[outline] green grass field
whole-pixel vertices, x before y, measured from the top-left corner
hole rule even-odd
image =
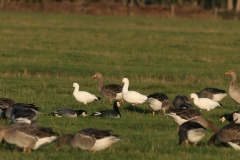
[[[206,135],[195,148],[193,146],[187,147],[183,144],[178,147],[177,125],[171,117],[163,115],[161,111],[152,116],[150,109],[145,102],[134,109],[131,104],[125,103],[120,110],[123,118],[119,119],[84,117],[72,118],[60,118],[49,115],[51,111],[62,108],[83,109],[87,110],[89,115],[94,112],[113,108],[108,99],[104,98],[100,101],[95,101],[86,105],[77,102],[72,95],[73,89],[70,85],[75,82],[79,83],[81,89],[102,97],[98,91],[98,80],[90,77],[97,72],[102,72],[106,84],[113,83],[123,85],[119,80],[126,77],[130,80],[130,89],[148,95],[155,92],[162,92],[168,95],[171,101],[178,95],[184,95],[188,96],[192,93],[207,87],[212,87],[227,90],[230,82],[231,76],[223,74],[231,69],[239,73],[240,47],[240,23],[236,21],[216,21],[175,18],[171,19],[144,17],[102,16],[64,14],[30,13],[0,11],[0,97],[7,97],[20,102],[33,103],[42,108],[38,124],[42,126],[51,127],[61,135],[72,133],[85,128],[92,127],[102,129],[110,129],[121,136],[123,142],[115,144],[105,150],[94,153],[86,151],[72,149],[68,144],[64,145],[59,152],[55,151],[56,143],[30,153],[22,153],[22,149],[15,146],[4,143],[0,146],[1,158],[8,159],[109,159],[214,159],[235,159],[240,156],[240,152],[228,147],[222,146],[217,142],[214,147],[207,146],[207,142],[214,133],[209,129]],[[205,117],[212,121],[220,128],[228,123],[220,124],[219,117],[225,113],[230,113],[238,109],[238,105],[227,96],[221,102],[224,106],[208,112],[202,111]],[[11,125],[10,120],[1,120],[0,125]]]

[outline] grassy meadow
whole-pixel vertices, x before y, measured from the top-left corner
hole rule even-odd
[[[188,96],[192,93],[207,87],[212,87],[227,90],[230,82],[231,76],[223,74],[231,69],[240,74],[240,23],[236,21],[227,21],[221,20],[217,21],[176,18],[168,19],[164,18],[84,15],[64,14],[31,13],[0,11],[0,97],[7,97],[19,102],[33,103],[42,108],[38,120],[38,125],[51,127],[61,135],[75,132],[81,129],[92,127],[102,129],[110,129],[121,136],[123,142],[114,144],[105,150],[95,153],[73,149],[67,144],[63,146],[59,152],[55,151],[56,142],[31,153],[22,153],[22,149],[15,146],[4,143],[0,146],[1,158],[8,159],[94,159],[180,159],[235,159],[240,156],[240,152],[216,142],[214,147],[207,146],[207,142],[214,133],[209,129],[205,137],[195,146],[186,147],[184,143],[178,147],[177,125],[171,117],[163,115],[162,111],[157,112],[153,117],[150,109],[145,102],[134,109],[127,101],[120,109],[123,118],[118,119],[91,117],[65,118],[51,117],[50,112],[61,108],[84,109],[90,114],[101,110],[112,109],[112,104],[98,92],[98,80],[91,77],[97,72],[102,72],[106,84],[113,83],[123,85],[119,80],[127,76],[130,82],[130,89],[146,95],[156,92],[162,92],[168,95],[171,101],[178,95],[184,95]],[[220,102],[224,105],[209,112],[202,111],[203,115],[221,128],[229,122],[219,123],[219,117],[225,113],[230,113],[238,109],[238,105],[227,96]],[[95,101],[86,105],[76,101],[72,95],[73,89],[70,85],[75,82],[79,83],[81,90],[87,91],[103,98],[101,101]],[[1,120],[0,125],[11,125],[10,120]]]

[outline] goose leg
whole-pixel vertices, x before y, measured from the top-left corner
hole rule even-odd
[[[140,104],[141,103],[138,103],[134,104],[134,106],[136,106]]]
[[[27,148],[24,148],[23,151],[23,153],[26,153],[27,152]]]
[[[122,97],[121,100],[124,105],[124,101]]]
[[[166,111],[164,109],[163,112],[165,116]]]
[[[57,146],[56,151],[59,151],[60,150],[60,146]]]
[[[31,153],[31,149],[28,149],[28,152]]]
[[[187,147],[189,146],[189,142],[187,141],[185,142]]]
[[[178,126],[177,132],[179,132],[180,126]]]
[[[197,143],[194,143],[193,147],[194,146],[195,147]]]
[[[112,104],[112,100],[110,100],[110,104]]]
[[[153,116],[155,115],[155,111],[152,112]]]

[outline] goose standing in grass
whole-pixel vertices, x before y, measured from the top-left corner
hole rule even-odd
[[[179,144],[178,142],[179,146],[182,142],[185,142],[188,147],[189,143],[189,142],[194,143],[194,148],[198,142],[204,137],[207,131],[205,127],[204,127],[200,124],[196,122],[191,122],[190,121],[183,123],[180,127],[178,132],[179,138]]]
[[[122,103],[124,103],[122,96],[122,89],[123,87],[119,85],[115,84],[112,84],[104,85],[104,80],[102,74],[98,72],[99,73],[97,73],[91,77],[96,78],[98,78],[99,82],[98,89],[99,91],[102,95],[110,100],[110,103],[112,103],[112,100],[115,99],[121,99]]]
[[[113,131],[109,130],[103,130],[92,128],[86,128],[88,129],[84,129],[77,132],[73,135],[69,134],[67,134],[58,139],[57,147],[56,150],[58,151],[61,147],[63,145],[68,141],[71,147],[75,148],[79,148],[83,150],[88,150],[94,152],[102,150],[107,148],[113,144],[114,143],[121,141],[121,139],[117,138],[119,136],[115,134],[110,133]]]
[[[52,112],[50,113],[54,116],[61,117],[79,117],[77,116],[81,115],[85,117],[87,116],[87,111],[83,110],[76,110],[65,108],[64,109],[60,109]]]
[[[58,133],[53,132],[51,128],[43,127],[39,126],[35,126],[24,123],[20,123],[18,124],[14,124],[10,126],[1,126],[0,129],[0,143],[1,143],[3,139],[8,143],[10,144],[14,144],[22,148],[23,148],[23,152],[31,152],[31,149],[35,150],[45,146],[56,140],[57,140]]]
[[[180,104],[185,103],[189,103],[190,104],[191,103],[189,99],[187,99],[189,98],[184,95],[177,95],[173,101],[173,107],[174,105],[175,109],[178,109]]]
[[[208,128],[209,128],[215,133],[219,132],[219,128],[210,121],[205,118],[199,111],[192,109],[171,109],[169,114],[165,114],[171,116],[175,121],[178,125],[179,126],[180,126],[185,122],[189,121],[194,122],[196,122],[202,125],[203,127]]]
[[[124,78],[121,80],[124,84],[122,92],[123,99],[129,103],[131,103],[135,106],[145,102],[146,101],[148,97],[145,95],[143,95],[135,91],[130,91],[128,90],[129,84],[129,80],[126,78]]]
[[[208,98],[198,98],[197,94],[193,93],[189,96],[193,99],[194,104],[199,108],[203,110],[205,110],[209,111],[219,106],[219,107],[223,106],[221,104]]]
[[[174,107],[172,103],[169,99],[167,95],[163,93],[157,93],[159,92],[151,94],[150,94],[146,100],[147,103],[149,107],[153,110],[152,114],[155,115],[155,111],[162,110],[163,110],[164,116],[166,112],[166,109],[171,108],[169,109],[173,109]]]
[[[222,123],[226,120],[230,122],[232,122],[236,120],[238,118],[240,121],[240,116],[239,118],[240,114],[240,108],[239,106],[239,110],[233,112],[229,114],[225,114],[221,116],[220,121]],[[233,116],[234,114],[234,118]]]
[[[214,145],[215,141],[216,140],[221,143],[223,142],[228,144],[233,148],[237,150],[240,150],[240,125],[239,123],[235,123],[235,120],[227,125],[221,128],[219,132],[213,135],[209,141],[208,142],[209,145]]]
[[[21,103],[16,103],[11,105],[7,108],[7,109],[5,113],[5,117],[9,119],[11,119],[11,113],[13,109],[13,108],[20,107],[27,109],[30,109],[37,113],[40,113],[38,110],[42,108],[36,107],[37,106],[33,104]]]
[[[121,106],[122,106],[120,102],[119,101],[115,101],[113,105],[113,109],[115,110],[106,110],[93,113],[92,114],[91,116],[103,116],[115,118],[120,118],[121,116],[121,115],[118,108]]]
[[[232,99],[237,103],[240,105],[240,88],[236,88],[236,78],[237,76],[235,71],[233,70],[231,70],[227,72],[224,74],[231,75],[232,77],[228,91],[228,93],[231,99]]]
[[[205,88],[203,89],[199,92],[195,94],[197,94],[199,98],[208,98],[213,100],[214,101],[218,102],[222,100],[223,98],[227,96],[227,93],[223,90],[215,88]]]
[[[73,94],[74,98],[79,102],[81,102],[85,104],[86,106],[86,104],[94,101],[95,100],[100,100],[101,98],[94,95],[88,92],[84,91],[79,91],[79,84],[77,83],[73,83],[73,85],[72,85],[75,89],[74,88]]]
[[[31,109],[27,109],[22,107],[17,107],[13,108],[11,112],[11,117],[10,115],[12,123],[26,123],[36,125],[38,121],[38,117],[36,112]]]

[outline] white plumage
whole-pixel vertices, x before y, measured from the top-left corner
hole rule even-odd
[[[127,78],[123,78],[122,81],[124,84],[122,93],[123,95],[123,99],[129,103],[133,103],[131,104],[136,105],[146,102],[144,101],[147,100],[147,96],[145,95],[143,95],[135,91],[130,91],[128,90],[129,84],[129,80]]]
[[[221,107],[220,103],[219,103],[208,98],[198,98],[197,94],[193,93],[189,96],[194,99],[193,101],[196,106],[203,110],[205,110],[209,111],[219,106],[220,107]]]
[[[86,104],[91,102],[95,100],[100,100],[101,98],[94,95],[88,92],[84,91],[79,91],[79,84],[77,83],[73,83],[72,87],[73,86],[75,88],[73,94],[74,98],[79,102],[81,102],[85,104],[86,106]]]

